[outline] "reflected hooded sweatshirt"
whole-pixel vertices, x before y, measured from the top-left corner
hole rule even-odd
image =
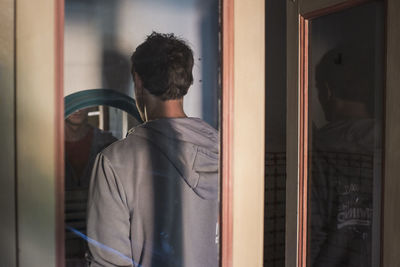
[[[89,257],[90,266],[143,266],[147,267],[164,266],[212,267],[218,265],[218,138],[218,132],[202,120],[195,118],[175,118],[150,121],[132,129],[126,138],[111,145],[98,155],[92,174],[89,195],[87,224],[90,250]]]
[[[311,242],[310,246],[312,267],[371,267],[371,261],[373,218],[373,191],[374,179],[380,180],[380,168],[381,164],[380,151],[376,150],[375,142],[381,138],[376,123],[373,119],[356,119],[331,122],[314,133],[314,141],[312,154],[311,183],[311,201],[310,210]]]

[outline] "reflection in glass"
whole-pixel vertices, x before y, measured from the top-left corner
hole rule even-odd
[[[379,261],[379,211],[381,171],[381,143],[382,136],[380,132],[382,91],[382,44],[383,36],[381,3],[372,3],[313,20],[310,41],[312,53],[311,59],[310,84],[315,85],[310,88],[309,99],[309,138],[310,142],[309,149],[310,157],[309,168],[309,232],[309,264],[313,267],[322,266],[353,267],[360,266],[376,266]]]
[[[95,107],[78,110],[65,119],[65,224],[68,229],[73,229],[86,235],[86,210],[90,178],[95,158],[99,152],[112,143],[126,135],[127,129],[137,124],[136,120],[118,109],[104,106]],[[67,230],[65,239],[66,261],[66,266],[86,266],[85,255],[87,247],[86,241],[71,231]]]

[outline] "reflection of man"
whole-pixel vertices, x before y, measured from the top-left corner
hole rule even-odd
[[[360,48],[355,49],[349,46],[344,46],[332,50],[326,53],[316,68],[316,76],[319,98],[325,114],[328,124],[314,132],[313,154],[311,182],[312,187],[311,228],[311,261],[313,267],[320,266],[350,267],[371,266],[371,256],[372,206],[373,162],[375,135],[373,113],[374,86],[373,63],[367,52]]]
[[[88,188],[91,171],[95,157],[102,149],[117,140],[117,139],[110,134],[92,126],[88,122],[88,109],[83,109],[75,112],[68,117],[65,122],[65,139],[66,161],[67,164],[66,187],[80,187],[84,186]]]
[[[194,61],[191,49],[182,41],[171,35],[153,33],[138,47],[132,56],[132,73],[135,85],[135,93],[138,109],[145,123],[132,129],[126,139],[115,143],[100,153],[96,161],[90,187],[88,213],[88,233],[91,256],[91,266],[172,266],[209,267],[218,266],[217,230],[218,200],[218,132],[200,119],[187,117],[183,110],[183,98],[193,81],[192,70]]]
[[[86,213],[87,197],[90,175],[96,154],[117,139],[110,134],[92,126],[88,122],[88,109],[83,109],[71,114],[65,121],[65,187],[66,193],[65,197],[66,207],[66,225],[84,233],[86,232]],[[85,266],[84,254],[87,249],[85,241],[68,230],[66,233],[66,263],[67,267],[72,267]]]

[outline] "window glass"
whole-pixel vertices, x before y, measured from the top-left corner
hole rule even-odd
[[[79,101],[73,105],[66,105],[65,132],[65,219],[66,231],[65,246],[67,267],[84,266],[88,261],[101,266],[112,264],[118,266],[217,266],[219,249],[219,106],[220,88],[219,1],[211,0],[166,0],[135,1],[127,0],[65,0],[64,69],[64,94],[66,101]],[[190,47],[193,54],[193,75],[188,92],[184,97],[183,108],[186,117],[177,116],[172,119],[150,117],[163,111],[164,105],[150,107],[143,97],[144,91],[168,101],[155,93],[154,89],[148,82],[150,75],[138,67],[134,71],[141,74],[140,83],[132,77],[132,53],[153,31],[161,33],[172,33]],[[167,55],[169,60],[176,60],[172,67],[182,64],[180,53]],[[139,123],[137,106],[133,99],[137,100],[143,115],[148,121],[144,124]],[[156,67],[164,62],[160,57],[158,62],[146,68],[157,74]],[[119,93],[116,102],[109,99],[110,91]],[[158,60],[150,54],[140,64],[148,60],[154,62]],[[99,92],[95,98],[89,100],[89,91]],[[180,83],[178,77],[172,82]],[[162,84],[158,89],[165,89]]]
[[[380,216],[382,156],[382,109],[383,87],[383,46],[384,34],[383,21],[384,17],[382,2],[374,2],[311,20],[309,56],[309,92],[308,127],[309,152],[308,172],[309,178],[308,230],[309,266],[379,266],[380,258]]]

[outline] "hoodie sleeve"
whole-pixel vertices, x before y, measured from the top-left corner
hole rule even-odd
[[[87,224],[89,253],[88,258],[89,266],[134,266],[132,259],[130,237],[130,221],[129,212],[123,187],[109,161],[102,153],[99,153],[94,164],[89,190]]]
[[[318,259],[322,251],[328,235],[327,231],[328,209],[328,203],[327,199],[328,193],[326,181],[324,177],[322,168],[318,164],[316,159],[313,163],[314,171],[310,180],[311,184],[311,218],[310,222],[311,228],[311,244],[310,249],[311,253],[311,266],[317,266],[319,259]]]

